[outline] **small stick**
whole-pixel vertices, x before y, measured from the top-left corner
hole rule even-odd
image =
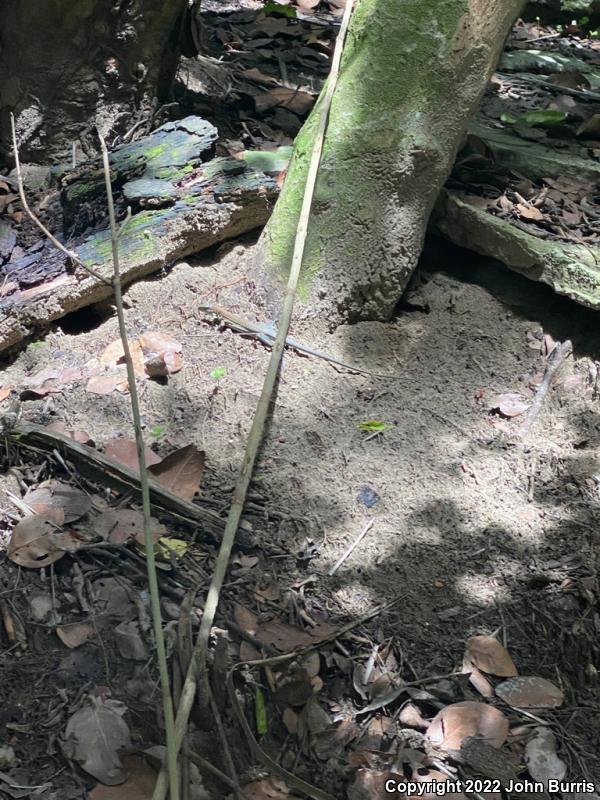
[[[566,340],[557,346],[551,354],[548,359],[545,373],[536,395],[519,432],[519,436],[523,439],[527,436],[532,426],[538,417],[544,402],[557,371],[564,361],[572,351],[572,341]]]
[[[350,546],[346,550],[334,565],[333,565],[328,572],[328,576],[332,576],[347,559],[352,553],[373,526],[375,519],[371,518],[366,524],[358,536]]]

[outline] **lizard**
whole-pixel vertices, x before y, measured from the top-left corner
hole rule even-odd
[[[275,342],[277,331],[274,323],[262,323],[249,321],[219,305],[201,305],[198,309],[219,316],[226,325],[234,330],[246,335],[252,336],[266,346],[272,348]],[[286,337],[285,346],[305,355],[315,357],[357,373],[377,377],[391,377],[393,376],[378,375],[370,371],[362,369],[310,347],[291,337]]]

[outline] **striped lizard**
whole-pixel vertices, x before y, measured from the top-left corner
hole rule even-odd
[[[214,314],[220,318],[227,326],[236,331],[253,337],[268,347],[272,347],[276,339],[277,331],[274,323],[262,323],[249,321],[238,315],[218,305],[201,305],[199,310]],[[341,360],[312,348],[291,337],[287,337],[285,343],[286,347],[293,349],[300,353],[324,360],[330,363],[358,373],[376,377],[394,377],[392,376],[378,375],[370,371],[356,367]]]

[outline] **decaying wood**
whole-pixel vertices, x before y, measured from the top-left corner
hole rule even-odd
[[[138,500],[141,493],[139,475],[134,471],[88,446],[76,442],[67,436],[23,420],[10,433],[11,440],[20,446],[50,452],[57,450],[69,461],[73,463],[81,474],[88,479],[121,492],[129,492]],[[185,501],[154,481],[150,480],[151,501],[153,506],[165,510],[189,523],[197,524],[200,529],[200,538],[205,538],[213,542],[220,542],[225,523],[217,514],[196,504]]]
[[[122,226],[119,242],[122,261],[123,286],[148,275],[184,257],[230,238],[234,238],[263,224],[270,214],[277,192],[276,181],[235,159],[217,158],[203,162],[214,141],[212,126],[196,117],[158,128],[147,140],[118,149],[112,156],[117,205],[132,207],[133,214]],[[10,347],[68,313],[111,296],[112,266],[110,232],[104,229],[67,242],[68,248],[109,283],[86,273],[48,243],[36,244],[18,260],[7,264],[0,270],[0,352]],[[74,209],[80,203],[83,218],[91,225],[98,224],[97,196],[103,191],[97,165],[64,178],[63,199],[67,220],[74,224]]]

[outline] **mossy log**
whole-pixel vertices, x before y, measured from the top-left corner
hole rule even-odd
[[[254,170],[245,162],[227,158],[216,158],[204,163],[200,159],[209,144],[210,135],[200,134],[189,119],[174,127],[164,126],[162,131],[180,138],[178,147],[155,148],[158,131],[143,144],[124,147],[111,155],[117,203],[133,206],[134,214],[122,223],[119,239],[123,285],[150,274],[184,257],[263,225],[271,212],[277,193],[277,185],[274,179]],[[0,270],[0,352],[10,347],[68,313],[111,297],[113,288],[109,284],[77,267],[49,242],[39,242],[16,261],[7,263]],[[65,180],[63,198],[67,212],[75,220],[78,201],[88,214],[87,221],[91,223],[105,206],[98,185],[97,164],[92,164],[80,172],[79,181],[70,175]],[[111,236],[106,228],[68,241],[68,248],[107,281],[112,279]],[[186,137],[179,136],[187,128]]]
[[[600,249],[555,239],[545,239],[534,235],[488,212],[480,206],[455,192],[444,191],[439,196],[431,221],[431,229],[458,245],[496,259],[530,279],[548,284],[559,294],[565,295],[585,306],[600,310]]]

